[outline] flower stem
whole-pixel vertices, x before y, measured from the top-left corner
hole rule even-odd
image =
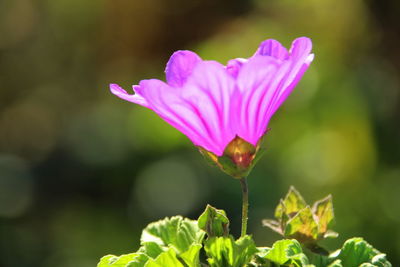
[[[246,234],[247,230],[248,212],[248,188],[247,181],[246,177],[240,179],[241,186],[242,192],[242,222],[241,233],[241,237],[244,237]]]

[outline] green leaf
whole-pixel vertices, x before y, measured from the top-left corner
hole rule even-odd
[[[162,247],[158,244],[154,242],[144,242],[138,251],[139,252],[145,254],[150,257],[154,259],[155,258],[160,254],[166,250],[166,249]]]
[[[284,211],[289,217],[293,217],[295,213],[296,213],[305,208],[307,204],[299,192],[292,186],[291,186],[288,193],[283,201],[284,207]]]
[[[185,267],[179,260],[177,257],[174,249],[170,248],[170,249],[162,253],[155,259],[149,259],[145,266],[146,267]]]
[[[308,205],[307,207],[299,211],[293,218],[288,221],[286,226],[284,232],[285,237],[294,238],[303,243],[308,243],[317,241],[318,235],[318,226],[314,218],[310,207]]]
[[[148,259],[149,258],[145,255],[141,253],[133,253],[129,254],[125,254],[120,256],[110,255],[105,256],[101,258],[100,262],[98,263],[97,267],[142,267]]]
[[[229,232],[229,219],[228,219],[224,210],[220,210],[215,208],[208,204],[205,210],[200,216],[198,219],[198,227],[206,232],[207,232],[208,237],[219,236],[227,236]]]
[[[200,251],[202,247],[202,245],[200,244],[193,244],[188,250],[183,253],[182,253],[178,256],[186,263],[188,267],[193,267],[200,266],[200,262],[199,257]]]
[[[375,249],[369,244],[361,238],[353,238],[348,240],[344,244],[337,257],[339,259],[342,261],[343,266],[350,267],[357,267],[364,263],[368,265],[363,265],[364,267],[371,266],[366,263],[370,263],[373,266],[392,266],[386,259],[385,254],[380,253],[379,251]]]
[[[284,202],[281,198],[280,201],[275,210],[275,211],[274,215],[276,219],[280,220],[285,212],[286,210]]]
[[[332,199],[331,195],[328,195],[327,197],[314,203],[313,208],[313,212],[315,216],[316,214],[319,229],[318,233],[322,236],[327,232],[329,227],[331,227],[332,224],[334,220],[334,213]]]
[[[337,259],[339,260],[336,260],[329,265],[327,266],[330,267],[343,267],[341,260]]]
[[[296,240],[280,240],[275,242],[272,248],[265,252],[263,256],[260,252],[258,255],[263,257],[263,258],[273,262],[280,265],[288,264],[292,264],[295,266],[304,266],[309,264],[308,258],[306,256],[303,252],[300,243]]]
[[[373,266],[384,267],[390,267],[392,266],[390,262],[386,259],[386,255],[382,253],[381,253],[377,255],[376,255],[372,258],[371,263],[375,265]]]
[[[254,243],[254,242],[250,236],[246,236],[235,241],[231,235],[227,237],[213,237],[208,239],[205,244],[205,250],[208,257],[208,262],[211,267],[241,267],[250,262],[251,258],[258,251]]]
[[[141,238],[141,244],[144,244],[148,242],[152,242],[157,244],[161,247],[171,247],[175,248],[178,254],[182,253],[188,250],[192,244],[201,244],[204,237],[204,232],[199,229],[196,221],[184,219],[180,216],[176,216],[171,218],[167,218],[150,224],[143,230]]]

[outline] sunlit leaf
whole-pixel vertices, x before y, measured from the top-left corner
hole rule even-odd
[[[292,186],[291,186],[283,202],[285,210],[285,213],[291,217],[296,213],[305,208],[307,204],[299,192]]]
[[[327,232],[329,227],[332,225],[334,218],[334,213],[331,194],[325,198],[314,203],[313,208],[313,213],[316,215],[318,223],[319,230],[319,234],[323,235],[323,234]]]
[[[385,254],[380,253],[379,251],[375,249],[369,244],[361,238],[354,238],[347,240],[344,244],[337,257],[339,259],[342,261],[343,266],[350,267],[357,267],[364,263],[367,265],[361,265],[365,267],[368,266],[371,266],[366,263],[369,263],[373,266],[377,266],[381,267],[392,266],[386,259]]]
[[[204,236],[204,232],[199,229],[196,221],[185,219],[179,216],[175,216],[177,217],[167,218],[150,224],[143,230],[141,238],[141,243],[143,244],[148,242],[152,242],[156,243],[162,247],[167,247],[171,246],[176,249],[178,253],[182,253],[188,250],[192,244],[201,244]]]
[[[246,236],[235,241],[231,235],[227,237],[213,237],[207,240],[205,244],[205,250],[208,257],[208,262],[211,267],[241,267],[250,262],[252,257],[257,251],[256,247],[253,241],[250,236]]]
[[[268,250],[262,251],[257,255],[272,262],[276,264],[283,265],[290,264],[293,266],[306,266],[310,263],[307,257],[303,252],[300,243],[296,240],[280,240],[275,242],[272,248]]]
[[[337,259],[339,260],[336,260],[329,265],[327,266],[330,267],[343,267],[342,262],[341,264],[341,260]]]
[[[188,265],[186,266],[193,267],[200,266],[199,254],[202,247],[202,245],[200,244],[192,244],[188,250],[180,254],[179,257]]]
[[[202,213],[198,219],[198,224],[199,228],[207,232],[208,237],[219,236],[224,236],[228,235],[229,231],[229,219],[228,219],[224,210],[220,210],[213,207],[209,205],[207,205],[206,210]]]
[[[144,242],[138,252],[140,252],[154,259],[155,258],[164,251],[167,250],[158,244],[154,242]]]
[[[318,234],[318,226],[314,219],[311,209],[308,205],[307,207],[303,209],[299,212],[291,219],[287,223],[284,233],[286,237],[294,238],[301,242],[305,243],[310,242],[317,240]]]
[[[171,248],[171,249],[162,253],[155,259],[149,259],[145,266],[148,267],[174,267],[185,267],[179,260],[176,255],[175,250]]]
[[[285,205],[283,199],[280,199],[280,201],[275,210],[275,211],[274,215],[276,219],[280,220],[281,219],[283,214],[284,214],[286,210]]]
[[[105,256],[101,258],[100,262],[98,263],[97,267],[140,267],[144,266],[148,258],[147,256],[141,253],[133,253],[129,254],[125,254],[120,256],[110,255]]]

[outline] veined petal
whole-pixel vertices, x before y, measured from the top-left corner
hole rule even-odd
[[[240,70],[243,65],[243,64],[247,62],[247,59],[241,58],[237,58],[235,59],[229,60],[226,66],[226,69],[230,75],[231,74],[234,78],[236,78]]]
[[[286,48],[283,46],[277,41],[272,39],[268,39],[268,40],[263,41],[260,45],[254,56],[258,55],[265,56],[269,56],[273,57],[277,59],[284,60],[288,58],[289,54]]]
[[[237,79],[237,85],[242,94],[239,115],[239,121],[237,128],[238,135],[251,144],[256,145],[261,136],[266,132],[268,122],[272,114],[268,111],[272,102],[273,102],[280,89],[286,74],[290,65],[287,61],[282,61],[270,56],[262,56],[258,55],[250,59],[242,68]]]
[[[214,142],[210,140],[206,130],[197,114],[194,114],[190,106],[187,105],[180,95],[183,88],[174,88],[159,80],[155,79],[150,80],[141,80],[140,85],[143,90],[143,96],[147,99],[151,109],[155,112],[168,123],[183,133],[194,143],[208,148],[216,150]]]
[[[229,75],[221,64],[211,61],[203,61],[198,63],[193,72],[183,87],[173,88],[161,81],[157,80],[143,80],[140,84],[142,94],[149,103],[151,108],[162,118],[183,133],[195,144],[219,156],[222,155],[225,147],[235,136],[232,129],[230,97],[234,90],[235,86],[233,78]]]
[[[166,66],[165,72],[166,74],[166,79],[168,84],[175,87],[179,87],[183,86],[187,79],[191,74],[193,70],[197,63],[201,61],[201,59],[196,53],[189,51],[185,50],[181,50],[174,53],[170,58]]]
[[[110,91],[115,95],[121,98],[122,99],[141,105],[145,107],[149,107],[148,103],[147,102],[140,94],[136,93],[132,95],[130,94],[125,90],[117,84],[110,84]],[[134,91],[139,90],[139,86],[133,86]]]
[[[217,62],[213,61],[203,61],[198,64],[189,78],[182,91],[182,97],[202,119],[204,123],[204,127],[208,130],[209,136],[217,146],[219,150],[208,150],[217,155],[222,155],[225,148],[235,136],[234,128],[236,113],[235,103],[232,98],[235,92],[235,82],[232,76],[226,70],[224,66]]]
[[[272,115],[286,99],[300,80],[314,58],[314,54],[310,54],[312,47],[312,43],[310,39],[305,37],[300,37],[293,41],[292,46],[290,50],[290,55],[288,59],[291,63],[290,69],[285,77],[285,81],[282,86],[278,95],[273,104],[272,111]]]

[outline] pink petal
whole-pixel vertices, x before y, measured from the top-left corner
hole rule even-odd
[[[184,50],[180,51],[176,51],[170,58],[166,66],[166,71],[165,69],[167,82],[170,86],[179,87],[183,86],[187,79],[191,74],[193,70],[197,63],[201,61],[201,59],[196,53],[189,51]]]
[[[255,54],[255,55],[270,56],[278,59],[283,60],[288,58],[289,54],[286,48],[281,45],[278,41],[272,39],[268,39],[268,40],[262,42],[259,47]]]
[[[310,39],[305,37],[300,37],[293,41],[290,51],[289,61],[291,61],[291,66],[289,71],[286,76],[285,81],[279,94],[276,100],[273,105],[272,113],[274,113],[279,107],[286,99],[300,80],[314,58],[314,54],[310,54],[312,47],[312,43]]]
[[[114,84],[110,84],[110,91],[115,95],[121,98],[122,99],[141,105],[145,107],[149,107],[148,102],[139,94],[133,94],[133,95],[126,93],[128,92],[119,86],[120,85]],[[139,91],[140,90],[139,86],[133,86],[133,88],[135,91]]]
[[[182,88],[173,88],[159,80],[143,80],[140,84],[144,98],[149,102],[151,108],[166,121],[183,133],[195,144],[204,148],[218,155],[222,155],[225,147],[235,136],[232,127],[230,99],[235,87],[233,78],[229,75],[221,64],[211,61],[199,62],[194,69],[192,74]]]
[[[288,62],[279,60],[270,56],[262,56],[258,55],[250,59],[242,68],[237,79],[237,85],[242,94],[239,116],[239,122],[237,128],[238,135],[255,146],[261,136],[265,133],[269,120],[272,115],[269,111],[271,104],[278,93],[290,65]]]
[[[247,62],[247,59],[241,58],[237,58],[235,59],[229,60],[226,66],[226,68],[229,74],[236,78],[243,64]]]

